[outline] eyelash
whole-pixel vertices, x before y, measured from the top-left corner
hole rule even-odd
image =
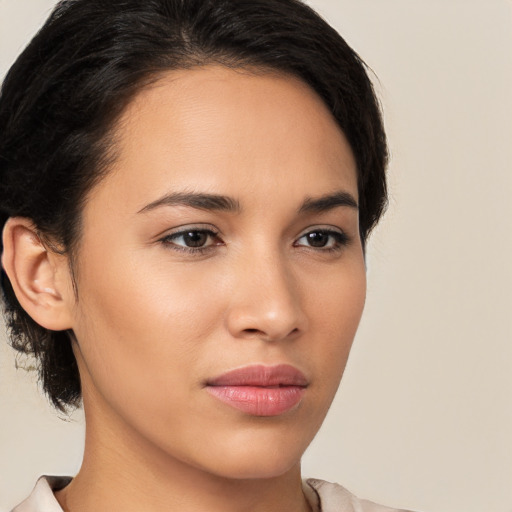
[[[202,228],[188,228],[167,235],[159,240],[160,242],[176,251],[199,255],[203,254],[224,243],[218,237],[219,233],[210,229]],[[350,240],[349,236],[343,232],[335,230],[323,228],[317,228],[309,231],[301,235],[293,245],[296,247],[306,247],[320,252],[329,253],[339,251],[349,244]],[[217,238],[218,242],[211,243],[210,245],[197,247],[190,247],[176,244],[175,241],[180,238],[192,234],[198,234],[205,235],[211,240]],[[312,234],[319,234],[330,237],[333,242],[332,246],[326,247],[303,246],[297,243],[297,241]]]
[[[222,243],[212,243],[211,245],[200,247],[189,247],[176,244],[175,240],[190,234],[202,234],[207,236],[211,240],[218,237],[219,233],[210,229],[202,228],[187,228],[167,235],[160,240],[164,245],[167,245],[174,250],[187,253],[196,254],[202,254],[221,244]]]
[[[309,248],[323,252],[328,252],[330,253],[339,251],[345,247],[349,244],[350,240],[347,234],[341,231],[330,229],[322,228],[318,228],[309,231],[300,236],[298,240],[313,234],[319,234],[330,237],[333,241],[333,245],[330,247],[326,247],[324,246],[315,248],[314,246],[307,246]],[[296,246],[296,243],[293,244]]]

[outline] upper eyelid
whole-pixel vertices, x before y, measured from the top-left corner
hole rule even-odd
[[[224,236],[218,228],[210,224],[183,224],[183,225],[168,229],[162,232],[157,238],[165,238],[165,237],[177,234],[185,233],[189,231],[202,231],[210,233],[220,237]],[[330,225],[321,224],[317,225],[311,225],[300,231],[296,238],[300,238],[313,231],[318,231],[333,232],[347,235],[346,231],[338,226]]]
[[[331,225],[325,225],[319,224],[321,225],[315,225],[309,226],[301,231],[297,238],[299,238],[311,232],[317,231],[332,232],[338,233],[342,234],[347,235],[347,231],[337,226]]]
[[[185,224],[183,225],[168,229],[162,232],[161,236],[183,233],[189,231],[206,231],[221,235],[221,230],[209,224]],[[329,225],[311,225],[299,232],[298,238],[303,236],[308,233],[314,231],[338,232],[343,234],[347,234],[345,230],[337,226]]]
[[[216,235],[220,232],[217,232],[219,231],[212,228],[202,227],[185,227],[183,228],[178,228],[174,230],[168,232],[168,236],[170,235],[174,235],[185,234],[189,232],[203,232]]]
[[[159,239],[165,238],[176,234],[180,234],[192,231],[202,231],[211,233],[217,236],[222,235],[219,229],[210,224],[183,224],[183,225],[172,228],[167,229],[161,232],[157,237]]]
[[[304,232],[299,236],[297,237],[295,241],[297,241],[303,238],[308,235],[308,234],[317,232],[321,232],[330,236],[337,235],[347,240],[351,239],[345,231],[337,229],[318,228],[316,229],[311,229]]]

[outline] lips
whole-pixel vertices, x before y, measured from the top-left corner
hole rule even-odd
[[[274,366],[252,365],[228,372],[208,381],[205,389],[214,397],[226,404],[247,414],[257,416],[276,416],[284,413],[298,406],[308,385],[306,377],[297,369],[290,365],[278,365]]]

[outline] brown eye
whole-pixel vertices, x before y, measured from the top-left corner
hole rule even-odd
[[[333,230],[317,229],[308,232],[300,237],[295,244],[298,246],[304,246],[316,249],[325,250],[336,250],[348,244],[348,237],[345,233]]]
[[[311,232],[304,236],[307,240],[309,245],[313,247],[325,247],[329,241],[330,235],[324,232]]]
[[[181,237],[185,245],[188,247],[202,247],[207,243],[209,236],[206,232],[202,231],[189,231],[189,232],[181,234],[180,239]]]
[[[211,247],[222,243],[218,237],[218,233],[207,229],[187,229],[170,234],[164,237],[161,241],[166,245],[179,250],[189,251],[191,252],[205,250]]]

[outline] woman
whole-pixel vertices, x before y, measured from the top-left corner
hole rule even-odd
[[[83,403],[87,424],[84,462],[76,478],[41,478],[31,496],[15,511],[169,510],[384,511],[389,509],[358,499],[340,486],[316,480],[301,481],[300,458],[323,422],[341,378],[364,304],[365,290],[364,245],[385,204],[386,145],[378,105],[362,62],[338,34],[305,5],[295,0],[154,0],[77,0],[61,3],[7,75],[0,101],[0,212],[3,229],[2,283],[13,346],[38,357],[43,386],[53,404],[61,410]]]

